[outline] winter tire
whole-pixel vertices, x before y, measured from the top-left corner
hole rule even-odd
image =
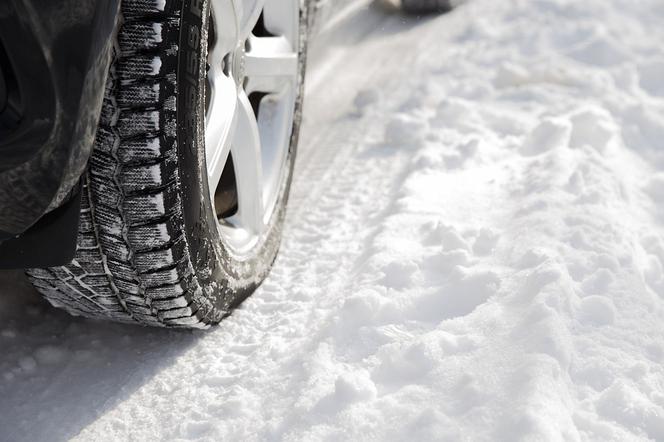
[[[442,12],[446,12],[452,10],[452,5],[450,0],[402,0],[402,7],[404,11],[413,14],[435,13]]]
[[[35,287],[54,305],[77,315],[153,326],[200,328],[219,322],[254,291],[265,278],[277,254],[292,175],[301,117],[306,45],[307,11],[302,0],[122,0],[121,15],[94,150],[85,178],[76,257],[68,266],[27,271]]]

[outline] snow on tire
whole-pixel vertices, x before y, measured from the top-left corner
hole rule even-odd
[[[136,324],[170,327],[201,328],[218,322],[255,290],[267,275],[277,253],[289,190],[301,116],[302,86],[304,75],[307,11],[299,4],[297,83],[284,171],[275,206],[255,244],[239,258],[226,243],[220,232],[209,187],[205,157],[205,82],[209,11],[209,2],[194,0],[122,0],[120,21],[93,153],[84,179],[83,198],[76,256],[70,264],[56,268],[32,269],[27,272],[32,283],[52,304],[76,315]]]

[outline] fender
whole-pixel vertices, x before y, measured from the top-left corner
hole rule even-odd
[[[112,49],[112,37],[119,15],[120,0],[7,0],[0,3],[0,258],[8,262],[10,252],[5,243],[12,242],[11,250],[22,249],[21,267],[31,264],[30,255],[43,252],[20,244],[23,235],[35,238],[27,230],[45,228],[37,221],[55,222],[60,214],[66,212],[70,221],[72,210],[55,210],[78,197],[80,180],[89,159],[99,118]],[[54,256],[48,262],[64,263],[71,258],[71,243],[75,245],[76,233],[72,228],[62,230],[58,243],[61,256]]]

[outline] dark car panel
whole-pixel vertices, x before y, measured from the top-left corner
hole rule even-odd
[[[10,0],[0,2],[0,241],[21,234],[47,213],[60,206],[74,193],[90,154],[98,121],[110,57],[112,37],[118,14],[119,0]]]

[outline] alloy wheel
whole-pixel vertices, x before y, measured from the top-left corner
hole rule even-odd
[[[299,0],[212,0],[209,30],[205,131],[206,159],[209,187],[218,222],[220,236],[231,252],[239,258],[250,253],[259,242],[279,201],[288,166],[289,149],[299,80]]]

